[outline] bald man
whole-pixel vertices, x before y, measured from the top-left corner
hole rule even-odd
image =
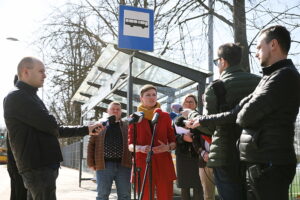
[[[8,135],[13,155],[15,159],[19,172],[23,179],[25,187],[29,190],[27,199],[31,199],[31,196],[35,200],[56,200],[56,181],[60,164],[63,159],[59,144],[58,137],[84,136],[88,134],[93,135],[99,134],[103,127],[100,123],[89,126],[79,126],[75,127],[59,126],[54,116],[50,114],[43,102],[37,95],[38,88],[42,87],[46,78],[45,69],[43,62],[33,57],[24,57],[18,65],[17,70],[19,80],[17,81],[15,90],[11,91],[4,99],[4,118],[8,131]]]

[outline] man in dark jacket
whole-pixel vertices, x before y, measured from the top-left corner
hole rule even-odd
[[[291,42],[290,33],[282,26],[273,26],[262,31],[258,39],[256,56],[260,62],[263,72],[263,78],[249,99],[242,108],[237,117],[237,122],[243,129],[240,141],[240,152],[241,160],[246,161],[248,165],[248,171],[257,196],[262,200],[266,199],[279,200],[288,200],[288,190],[295,174],[296,166],[296,157],[293,144],[294,138],[294,125],[298,113],[300,102],[300,76],[292,61],[287,57]]]
[[[293,144],[294,138],[294,125],[298,113],[300,102],[300,76],[292,61],[287,57],[291,42],[290,34],[284,26],[273,26],[261,31],[259,36],[257,46],[257,56],[261,64],[263,72],[263,77],[259,84],[253,93],[241,101],[237,107],[229,112],[221,113],[217,115],[202,116],[198,119],[194,120],[195,122],[191,127],[193,128],[199,125],[203,126],[227,124],[236,121],[243,129],[240,139],[240,143],[239,147],[241,160],[246,162],[247,168],[247,173],[250,185],[248,192],[249,199],[262,200],[268,199],[277,200],[288,200],[288,193],[289,187],[295,175],[297,161]]]
[[[241,129],[239,129],[235,123],[227,124],[226,125],[209,127],[212,138],[212,143],[210,147],[209,159],[207,165],[209,167],[213,168],[213,170],[215,181],[219,194],[223,200],[239,200],[244,199],[243,180],[240,171],[239,153],[236,146],[236,143],[241,133]],[[220,75],[220,80],[224,83],[225,96],[225,102],[220,103],[220,98],[214,88],[218,82],[215,81],[206,88],[204,95],[204,104],[207,114],[213,114],[223,112],[234,108],[239,102],[243,98],[253,92],[261,77],[243,71],[239,64],[241,60],[242,52],[242,47],[232,43],[226,43],[228,44],[221,45],[218,50],[218,57],[215,62],[219,69]],[[187,117],[190,119],[195,118],[201,114],[194,112]],[[204,129],[200,129],[200,131],[207,133]]]
[[[9,139],[7,136],[7,142],[6,140],[7,146],[7,169],[10,177],[11,187],[10,200],[26,200],[27,198],[27,190],[24,185],[22,177],[19,173],[17,168],[15,160],[13,156],[9,141]],[[18,76],[16,75],[15,74],[14,81],[14,85],[16,84],[18,80]]]
[[[23,179],[25,187],[27,188],[33,199],[46,200],[55,200],[56,196],[55,192],[56,188],[56,179],[58,175],[58,168],[62,160],[62,156],[59,144],[58,137],[83,136],[89,134],[93,135],[98,134],[104,128],[100,123],[89,126],[75,127],[67,127],[59,126],[54,118],[49,112],[42,101],[37,94],[38,88],[42,87],[46,77],[44,64],[38,59],[31,57],[25,57],[20,62],[18,66],[18,74],[19,80],[16,84],[16,89],[8,94],[4,100],[4,115],[5,121],[8,131],[9,140],[13,155],[15,159],[17,167]]]

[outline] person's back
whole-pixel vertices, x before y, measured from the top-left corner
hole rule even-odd
[[[255,88],[260,80],[259,76],[243,71],[242,68],[238,65],[227,67],[221,74],[220,79],[224,84],[225,89],[226,93],[225,96],[226,104],[224,110],[219,110],[218,99],[213,88],[213,83],[207,87],[204,97],[205,105],[208,114],[215,114],[221,112],[230,110],[236,106],[240,101],[242,99],[254,91]],[[234,123],[229,125],[215,127],[215,131],[213,136],[212,143],[210,149],[211,150],[208,165],[210,167],[223,166],[230,165],[239,158],[233,156],[232,151],[237,153],[237,149],[235,144],[240,135],[240,130]]]
[[[243,71],[239,64],[241,59],[242,49],[237,44],[228,43],[219,47],[218,52],[218,59],[215,60],[215,64],[218,66],[220,74],[220,80],[224,87],[224,91],[222,91],[222,95],[218,94],[216,88],[217,81],[213,82],[206,89],[204,96],[204,104],[207,114],[214,114],[226,111],[228,111],[236,106],[241,99],[253,92],[261,77]],[[241,168],[239,158],[239,153],[236,146],[236,143],[241,133],[241,129],[234,123],[213,127],[209,127],[212,135],[212,143],[210,147],[209,159],[206,166],[213,168],[216,186],[220,195],[223,200],[238,200],[243,199],[244,194],[242,184],[243,180],[241,172]]]

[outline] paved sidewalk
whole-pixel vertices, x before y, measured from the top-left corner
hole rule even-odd
[[[96,200],[96,183],[90,180],[83,180],[81,183],[81,187],[79,187],[79,174],[78,170],[73,169],[65,167],[61,167],[57,181],[57,200]],[[6,165],[0,165],[0,200],[9,200],[10,194],[10,179],[8,174]],[[117,198],[116,190],[113,185],[111,196],[110,194],[109,200],[116,200]],[[83,173],[82,176],[84,178],[92,178],[94,175],[87,173]],[[181,199],[179,197],[173,199]]]
[[[89,181],[82,181],[81,188],[79,186],[79,174],[78,170],[73,169],[65,167],[61,167],[59,171],[59,176],[57,180],[57,200],[92,200],[96,199],[96,183]],[[10,179],[7,170],[6,165],[0,165],[0,194],[1,200],[9,200],[10,194]],[[111,194],[109,199],[117,199],[115,191],[116,190],[112,190],[112,194]],[[83,173],[83,177],[87,178],[89,177],[93,177],[93,175],[88,173]]]

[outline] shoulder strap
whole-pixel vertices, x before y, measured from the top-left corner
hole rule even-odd
[[[225,86],[223,81],[219,79],[218,79],[214,81],[213,80],[212,86],[215,94],[217,98],[217,108],[219,112],[227,111],[226,110],[227,105],[226,98],[226,91]]]

